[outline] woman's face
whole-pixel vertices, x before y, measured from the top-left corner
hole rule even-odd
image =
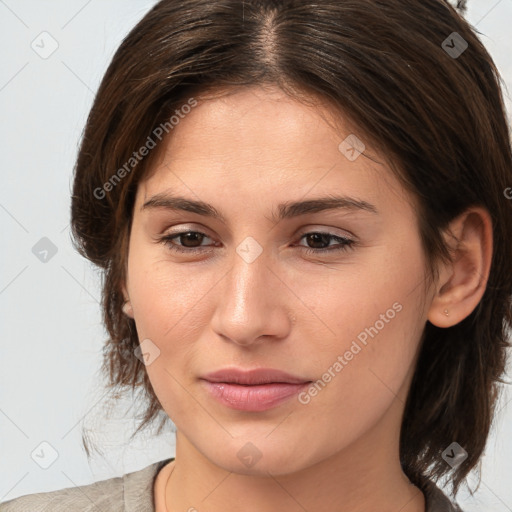
[[[350,147],[350,128],[336,132],[314,108],[298,103],[276,89],[251,88],[198,104],[174,126],[162,161],[138,188],[130,238],[126,292],[130,299],[149,378],[161,404],[178,429],[178,443],[227,470],[239,473],[284,474],[308,467],[335,454],[358,457],[387,450],[398,455],[398,438],[404,404],[428,311],[424,274],[425,263],[416,218],[409,198],[386,166],[376,163]],[[295,384],[271,375],[265,384],[245,386],[228,376],[206,379],[207,375],[222,369],[247,371],[258,368],[278,370],[296,377]],[[170,203],[178,197],[188,202]]]

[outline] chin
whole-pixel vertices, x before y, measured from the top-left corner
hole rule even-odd
[[[271,441],[268,437],[268,431],[257,439],[253,436],[238,437],[220,443],[218,439],[211,441],[215,446],[205,445],[204,437],[198,448],[205,457],[209,459],[211,463],[235,474],[267,477],[270,475],[277,476],[295,473],[315,464],[323,459],[322,450],[315,451],[313,446],[299,442],[295,442],[292,438],[285,435]],[[326,448],[325,458],[329,456],[330,450]],[[307,446],[310,452],[304,451]]]

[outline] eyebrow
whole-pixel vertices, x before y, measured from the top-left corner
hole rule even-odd
[[[306,200],[293,202],[286,202],[278,205],[278,214],[273,214],[271,219],[275,222],[282,220],[296,217],[307,214],[330,210],[345,210],[350,212],[363,211],[378,215],[378,210],[374,205],[365,201],[346,196],[331,196],[314,198]],[[198,214],[216,219],[226,223],[224,216],[213,206],[205,202],[188,199],[183,197],[166,194],[156,194],[144,203],[141,208],[141,211],[148,209],[159,208],[184,211]]]

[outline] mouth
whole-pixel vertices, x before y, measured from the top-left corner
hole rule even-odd
[[[223,405],[233,409],[256,412],[264,411],[278,406],[291,398],[309,385],[312,381],[278,370],[262,368],[248,371],[236,368],[222,370],[208,374],[200,379],[210,395]]]

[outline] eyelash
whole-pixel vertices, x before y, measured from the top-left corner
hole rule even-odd
[[[314,234],[323,235],[337,241],[341,244],[339,247],[318,249],[301,246],[307,254],[316,254],[316,255],[324,253],[342,251],[346,251],[350,249],[354,249],[356,243],[354,240],[325,232],[315,231],[314,231],[303,234],[300,238],[300,240],[310,235]],[[164,244],[172,251],[178,253],[186,253],[191,254],[205,251],[200,247],[190,248],[184,249],[180,246],[171,242],[176,238],[179,238],[180,236],[192,233],[201,235],[205,237],[209,238],[207,234],[197,231],[193,231],[192,230],[179,232],[174,234],[161,237],[158,241]]]

